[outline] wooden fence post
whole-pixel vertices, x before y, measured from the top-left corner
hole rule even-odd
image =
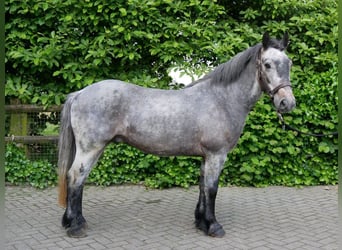
[[[24,136],[28,135],[29,129],[28,125],[29,127],[28,117],[27,113],[11,113],[10,122],[10,131],[9,129],[10,136]],[[10,101],[11,105],[16,105],[21,104],[19,99],[11,99]],[[26,156],[28,155],[28,147],[24,144],[20,145],[24,148]]]

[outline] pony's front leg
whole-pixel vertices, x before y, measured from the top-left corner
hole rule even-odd
[[[219,178],[224,162],[226,158],[226,154],[222,154],[216,155],[207,155],[204,160],[201,167],[200,184],[200,189],[199,200],[195,212],[195,220],[196,226],[210,236],[217,237],[223,237],[225,233],[222,227],[217,221],[215,215],[215,202],[218,189]]]

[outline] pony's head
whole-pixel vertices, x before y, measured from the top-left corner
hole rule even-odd
[[[291,111],[295,106],[296,102],[292,90],[290,80],[290,70],[292,63],[285,53],[287,47],[289,42],[289,38],[286,32],[281,40],[273,39],[266,33],[264,33],[262,41],[262,45],[258,56],[257,63],[258,79],[261,89],[270,96],[277,111],[278,112],[283,113]]]

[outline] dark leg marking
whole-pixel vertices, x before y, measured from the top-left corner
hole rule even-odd
[[[74,188],[68,187],[68,206],[63,216],[62,221],[62,226],[67,229],[67,233],[69,237],[73,237],[78,238],[87,236],[86,235],[87,224],[82,214],[82,201],[83,189],[83,185]]]
[[[202,163],[200,179],[200,185],[199,183],[200,190],[199,199],[195,211],[195,224],[197,228],[201,230],[206,234],[210,236],[217,237],[223,237],[225,233],[222,227],[217,221],[215,215],[215,202],[218,189],[218,185],[220,172],[220,168],[214,168],[217,171],[211,172],[209,176],[206,168],[208,163]],[[212,170],[213,168],[208,168]]]
[[[84,171],[84,167],[82,162],[81,165],[79,172],[80,172],[81,175]]]

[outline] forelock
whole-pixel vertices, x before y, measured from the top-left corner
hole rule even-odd
[[[271,39],[270,40],[268,46],[269,48],[273,48],[277,49],[281,51],[283,51],[287,48],[285,48],[283,43],[282,40],[278,40],[273,38]]]

